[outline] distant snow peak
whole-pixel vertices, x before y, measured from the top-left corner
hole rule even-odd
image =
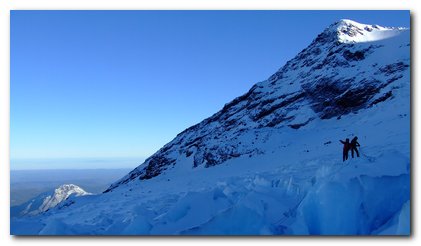
[[[78,186],[73,184],[64,184],[57,188],[52,195],[48,196],[44,199],[43,203],[40,208],[41,211],[45,211],[53,207],[54,207],[72,195],[75,194],[75,196],[80,196],[89,195],[91,194],[87,192]]]
[[[390,38],[398,35],[403,31],[408,30],[407,28],[399,27],[384,27],[377,25],[373,25],[363,24],[347,19],[342,19],[339,21],[334,23],[325,30],[325,32],[329,32],[335,35],[338,41],[342,43],[356,43],[369,42],[381,40]]]
[[[72,184],[64,184],[62,185],[56,189],[55,190],[55,195],[67,195],[67,196],[72,194],[75,193],[78,195],[84,195],[89,193],[83,190],[83,189],[76,185]]]
[[[12,208],[12,217],[16,216],[35,215],[45,212],[50,209],[55,207],[72,196],[76,196],[76,197],[88,195],[92,195],[92,193],[87,192],[78,186],[73,184],[64,184],[55,189],[54,192],[40,194],[40,195],[21,205]]]

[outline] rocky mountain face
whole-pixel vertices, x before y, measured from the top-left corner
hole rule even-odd
[[[372,107],[394,97],[394,91],[399,89],[399,82],[403,75],[409,68],[409,30],[404,28],[392,28],[361,24],[348,20],[341,20],[328,27],[313,40],[311,44],[265,81],[255,84],[248,92],[228,103],[221,110],[210,117],[178,134],[174,140],[167,144],[143,163],[120,180],[113,184],[104,192],[109,192],[121,185],[140,180],[150,179],[177,165],[179,157],[194,157],[192,168],[203,166],[207,168],[220,164],[229,159],[264,154],[266,150],[258,148],[258,142],[264,142],[266,135],[285,127],[298,130],[313,121],[337,118]]]

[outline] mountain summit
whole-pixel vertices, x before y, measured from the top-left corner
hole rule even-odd
[[[65,206],[59,206],[35,217],[12,219],[12,234],[34,234],[53,235],[72,234],[93,235],[269,235],[384,235],[409,234],[410,220],[410,49],[409,29],[391,28],[361,24],[348,20],[342,20],[333,24],[323,31],[304,49],[266,80],[256,84],[245,94],[234,99],[213,115],[179,134],[139,166],[113,184],[102,194],[75,198]],[[342,144],[338,141],[359,136],[361,157],[342,162]]]
[[[345,43],[357,43],[377,41],[393,37],[399,35],[403,31],[407,31],[407,28],[399,27],[384,27],[377,25],[371,25],[363,24],[347,19],[343,19],[337,22],[336,22],[326,29],[324,33],[331,34],[336,38],[338,42]]]
[[[122,184],[138,179],[150,179],[178,164],[181,155],[191,160],[190,167],[195,168],[200,166],[211,167],[222,163],[229,159],[264,154],[264,150],[257,147],[257,143],[262,142],[266,131],[279,131],[285,127],[296,129],[302,128],[311,122],[343,116],[373,107],[381,102],[395,97],[398,88],[409,82],[409,30],[404,28],[388,28],[375,25],[366,25],[348,20],[342,20],[333,24],[323,31],[312,43],[267,80],[256,84],[245,94],[225,105],[222,110],[198,124],[187,129],[149,158],[140,166],[110,187],[107,192]],[[250,142],[249,137],[256,140]]]

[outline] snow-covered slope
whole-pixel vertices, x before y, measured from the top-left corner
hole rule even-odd
[[[74,199],[68,206],[53,209],[39,217],[12,220],[12,234],[222,234],[226,235],[255,234],[409,234],[410,145],[410,45],[409,30],[404,28],[391,28],[361,24],[348,20],[341,20],[325,29],[313,42],[268,79],[255,85],[245,94],[226,104],[223,109],[200,123],[187,129],[149,158],[144,163],[110,186],[103,194]],[[342,163],[342,147],[338,140],[355,136],[359,137],[361,145],[361,157]]]
[[[91,195],[91,193],[88,193],[78,186],[73,184],[64,184],[57,188],[52,192],[48,192],[41,194],[34,198],[29,201],[17,206],[11,207],[11,217],[32,215],[36,215],[44,212],[50,209],[55,207],[61,203],[66,200],[71,196],[76,196],[74,197],[80,196]]]
[[[136,179],[148,179],[158,175],[163,171],[175,166],[180,156],[193,157],[192,167],[204,166],[208,167],[220,164],[229,159],[243,156],[264,154],[264,149],[258,147],[258,143],[262,141],[259,131],[278,131],[282,127],[298,129],[317,119],[328,119],[357,112],[362,109],[366,109],[392,97],[397,93],[396,85],[409,81],[402,80],[404,75],[409,75],[409,31],[402,28],[388,28],[358,24],[354,26],[352,21],[343,20],[330,26],[322,33],[305,49],[267,80],[257,84],[247,93],[227,104],[222,110],[198,124],[187,129],[120,181],[112,185],[109,190]],[[390,31],[395,34],[394,38],[372,42],[359,43],[363,35],[372,32],[378,33],[370,37],[386,37]],[[248,141],[254,137],[258,141]],[[373,31],[360,32],[360,29]],[[247,139],[241,139],[251,134]]]

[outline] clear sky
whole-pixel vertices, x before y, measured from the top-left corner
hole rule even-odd
[[[327,26],[340,19],[351,19],[361,23],[410,27],[409,11],[11,11],[11,169],[20,162],[19,169],[34,168],[43,159],[58,159],[65,160],[97,158],[115,160],[119,158],[142,159],[152,154],[186,128],[210,116],[222,108],[224,104],[246,92],[252,85],[266,79],[311,42]],[[60,168],[62,164],[55,162],[50,168]],[[77,167],[77,161],[64,167]],[[119,167],[118,160],[112,166]]]

